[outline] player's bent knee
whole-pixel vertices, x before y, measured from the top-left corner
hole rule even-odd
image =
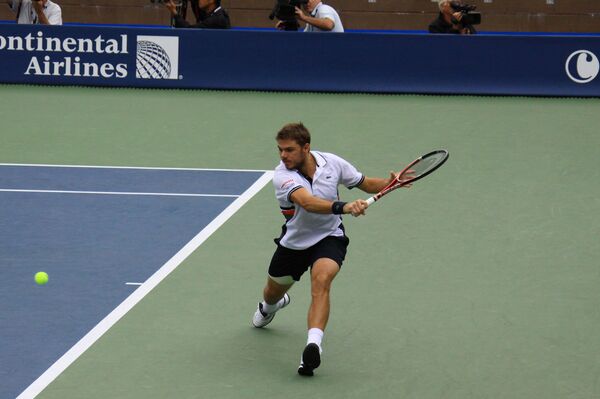
[[[313,284],[324,285],[330,285],[333,280],[339,271],[339,266],[334,262],[323,264],[318,266],[313,267],[311,274],[311,279]]]
[[[322,274],[313,275],[311,283],[311,294],[314,296],[324,295],[328,294],[331,288],[332,282],[335,274],[320,273]]]
[[[323,286],[326,287],[330,286],[335,276],[335,274],[323,273],[319,273],[321,274],[316,274],[312,276],[312,281],[313,285]]]

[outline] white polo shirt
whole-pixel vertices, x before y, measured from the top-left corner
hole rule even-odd
[[[290,198],[292,193],[301,188],[306,188],[313,196],[332,201],[339,201],[338,185],[343,185],[350,189],[359,185],[364,181],[364,176],[351,164],[335,154],[315,151],[310,151],[316,161],[317,166],[312,182],[297,170],[288,170],[282,162],[275,168],[273,182],[277,198],[282,212],[287,219],[279,244],[287,248],[296,250],[305,249],[315,244],[328,236],[343,236],[344,232],[341,228],[341,215],[312,213],[293,203]]]
[[[334,28],[330,31],[323,30],[307,23],[303,32],[345,32],[340,18],[338,14],[334,8],[320,2],[310,14],[312,17],[319,18],[328,18],[334,22]]]
[[[39,24],[38,16],[32,4],[31,0],[12,0],[11,5],[12,12],[18,13],[17,18],[17,24]],[[62,12],[60,6],[52,1],[48,0],[43,7],[43,12],[48,20],[50,25],[62,25]]]

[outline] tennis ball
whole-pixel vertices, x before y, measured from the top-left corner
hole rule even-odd
[[[45,285],[48,281],[48,274],[44,272],[39,272],[37,273],[36,273],[34,278],[36,283],[39,285]]]

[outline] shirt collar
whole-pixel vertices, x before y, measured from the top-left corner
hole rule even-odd
[[[311,153],[314,157],[317,165],[318,167],[322,167],[326,165],[327,163],[327,161],[319,152],[311,151]]]
[[[319,2],[310,14],[313,17],[315,17],[317,13],[318,8],[324,3],[320,2]]]

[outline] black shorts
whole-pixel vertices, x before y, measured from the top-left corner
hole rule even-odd
[[[338,237],[328,236],[311,247],[303,250],[295,250],[286,248],[278,244],[270,264],[268,274],[273,277],[277,277],[292,276],[293,280],[299,281],[301,276],[320,258],[327,258],[333,260],[341,267],[345,257],[349,240],[346,236]]]

